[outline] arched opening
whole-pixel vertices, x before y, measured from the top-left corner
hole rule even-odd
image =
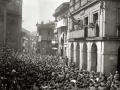
[[[96,44],[93,44],[91,50],[91,70],[93,71],[97,71],[97,48]]]
[[[120,75],[120,46],[118,50],[118,54],[117,65],[117,70],[119,73]]]
[[[84,44],[83,47],[83,56],[82,65],[82,69],[87,69],[87,44]]]
[[[72,42],[71,47],[71,61],[74,62],[74,46]]]
[[[79,52],[80,46],[79,48],[79,43],[77,43],[76,50],[76,68],[79,68],[80,62],[80,55],[79,57],[80,54],[80,50]]]

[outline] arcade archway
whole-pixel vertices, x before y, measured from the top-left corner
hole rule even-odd
[[[71,47],[71,61],[74,62],[74,46],[72,42]]]
[[[87,45],[86,42],[83,46],[83,56],[82,65],[82,69],[87,69]]]
[[[97,47],[95,43],[94,43],[91,48],[91,69],[92,71],[96,71],[97,69]]]
[[[79,43],[77,43],[76,50],[76,68],[79,68],[80,62],[80,53],[79,49],[80,51]]]

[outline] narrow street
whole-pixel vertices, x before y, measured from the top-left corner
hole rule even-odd
[[[120,0],[0,0],[0,90],[120,90]]]
[[[119,89],[116,89],[120,86],[119,77],[119,75],[117,71],[115,75],[112,74],[111,73],[109,77],[106,77],[103,73],[97,72],[92,71],[90,72],[86,70],[80,70],[76,68],[75,69],[75,64],[71,62],[69,64],[65,62],[67,58],[61,58],[58,56],[47,55],[31,54],[27,54],[18,52],[14,49],[12,48],[8,45],[2,44],[1,53],[0,67],[1,72],[0,77],[1,77],[0,82],[0,89],[3,90],[90,90],[97,90],[95,89],[104,90],[102,89],[108,90],[112,90],[109,88],[113,88],[117,90]]]

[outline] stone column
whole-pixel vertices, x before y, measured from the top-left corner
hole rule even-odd
[[[74,50],[74,61],[76,64],[76,52],[77,52],[75,47]]]
[[[71,49],[69,47],[68,51],[69,51],[68,55],[69,53],[68,60],[69,58],[68,62],[68,66],[70,64],[71,56]]]
[[[88,56],[87,61],[87,70],[90,71],[91,71],[91,52],[89,51],[87,51],[87,58]]]
[[[81,62],[80,56],[81,58],[80,52],[81,54],[81,49],[79,49],[79,70],[81,70],[80,66]]]
[[[102,61],[101,54],[98,50],[97,55],[97,72],[101,72],[101,63]]]

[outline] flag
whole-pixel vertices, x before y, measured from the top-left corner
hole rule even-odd
[[[69,9],[70,19],[71,17],[72,21],[75,25],[79,25],[79,22],[75,19]]]

